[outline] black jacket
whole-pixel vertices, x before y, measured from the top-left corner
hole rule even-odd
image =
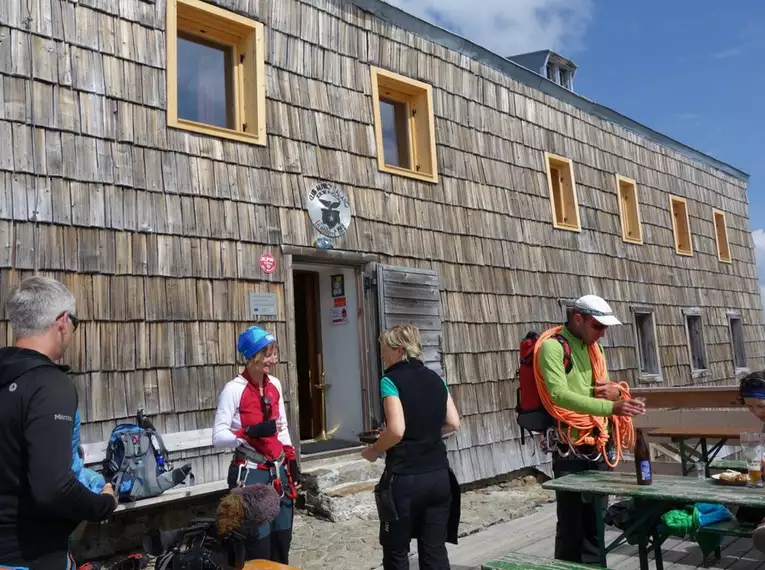
[[[0,348],[0,564],[26,566],[33,570],[64,569],[69,536],[82,520],[99,521],[108,517],[115,507],[113,496],[92,493],[76,479],[72,471],[72,442],[73,420],[77,406],[77,392],[66,367],[57,365],[46,356],[36,351],[12,347]]]

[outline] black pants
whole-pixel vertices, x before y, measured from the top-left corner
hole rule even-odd
[[[580,493],[556,492],[557,520],[555,543],[555,558],[561,560],[580,563],[598,563],[598,539],[595,518],[595,505],[591,502],[584,501]],[[555,478],[574,473],[590,470],[606,471],[610,469],[604,461],[594,462],[577,459],[561,458],[556,455],[553,460],[553,471]]]
[[[448,469],[444,469],[432,472],[408,475],[394,475],[391,483],[398,520],[380,524],[380,543],[383,549],[383,570],[409,570],[408,555],[412,538],[417,539],[419,564],[420,570],[450,570],[446,546],[447,531],[451,502],[451,489]]]

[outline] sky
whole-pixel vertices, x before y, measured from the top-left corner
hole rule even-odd
[[[573,90],[681,142],[749,173],[749,208],[750,225],[757,253],[761,290],[765,296],[765,104],[765,0],[740,0],[728,3],[717,0],[642,0],[635,2],[616,0],[430,0],[385,0],[406,11],[459,34],[503,56],[549,48],[572,60],[578,67]]]

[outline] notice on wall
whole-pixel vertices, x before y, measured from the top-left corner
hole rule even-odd
[[[342,324],[348,322],[347,315],[347,306],[343,306],[339,307],[330,307],[330,316],[332,324]]]
[[[249,292],[249,302],[251,314],[253,316],[277,316],[277,312],[278,308],[277,303],[277,297],[276,293],[261,293]]]

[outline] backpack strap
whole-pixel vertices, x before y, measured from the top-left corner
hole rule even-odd
[[[561,345],[563,349],[563,362],[566,375],[569,374],[573,368],[573,362],[570,345],[566,339],[560,334],[555,334],[554,337]]]

